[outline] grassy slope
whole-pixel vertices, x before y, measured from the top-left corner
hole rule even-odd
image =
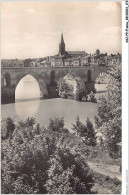
[[[94,147],[86,146],[79,137],[77,137],[71,134],[67,134],[67,139],[65,139],[66,145],[71,148],[72,151],[73,149],[73,152],[84,151],[82,152],[81,152],[88,163],[93,172],[95,183],[93,190],[96,191],[97,191],[98,194],[120,194],[121,192],[121,175],[119,172],[119,167],[121,163],[121,159],[113,159],[109,156],[107,151],[103,150],[102,148],[98,146]]]

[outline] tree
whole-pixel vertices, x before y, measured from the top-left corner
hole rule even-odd
[[[95,146],[96,144],[96,139],[97,139],[95,130],[92,123],[89,119],[90,118],[87,118],[86,123],[86,127],[87,131],[85,137],[86,142],[87,140],[88,145]]]
[[[82,156],[73,155],[70,151],[70,150],[61,146],[61,148],[58,148],[55,152],[55,153],[51,159],[51,165],[48,171],[48,179],[45,186],[46,186],[48,193],[65,194],[88,194],[92,192],[91,189],[93,185],[94,182],[93,181],[92,175],[89,168],[87,164],[85,164],[84,159],[80,157]]]
[[[65,80],[61,78],[58,83],[59,93],[59,95],[63,98],[67,99],[69,94],[73,94],[73,86],[69,84],[67,84]]]
[[[76,119],[75,124],[71,124],[73,125],[73,128],[72,128],[76,133],[77,136],[82,136],[83,135],[82,131],[83,129],[83,125],[80,120],[79,116],[77,115]]]
[[[1,133],[6,135],[2,135],[2,139],[7,139],[11,136],[12,136],[13,133],[15,128],[15,124],[13,119],[9,117],[7,119],[3,119],[2,122],[2,130],[6,132],[3,132]]]
[[[81,101],[84,97],[88,98],[86,97],[87,95],[87,91],[84,81],[77,81],[77,87],[75,96],[75,100]]]
[[[114,65],[109,72],[108,79],[109,81],[106,94],[100,98],[98,106],[98,118],[97,123],[99,123],[98,131],[102,132],[102,133],[105,138],[106,145],[108,150],[111,157],[115,158],[119,157],[119,148],[118,143],[122,142],[121,141],[121,65],[120,63],[118,64],[114,64]]]
[[[96,97],[95,96],[95,92],[94,94],[92,90],[89,94],[89,100],[92,102],[96,103],[97,101]]]
[[[52,131],[63,132],[70,132],[63,126],[65,126],[64,119],[65,118],[61,118],[55,117],[55,119],[50,119],[48,127],[48,129]]]
[[[39,134],[41,133],[41,128],[39,122],[36,126],[36,133]]]
[[[96,135],[96,133],[92,123],[89,119],[90,118],[87,118],[86,123],[87,124],[83,124],[80,120],[78,115],[76,118],[76,124],[73,124],[73,130],[75,130],[77,134],[77,136],[83,137],[83,140],[84,138],[86,144],[88,145],[95,146],[96,144],[96,138],[97,140]]]
[[[51,158],[51,165],[48,171],[48,180],[47,180],[45,185],[48,192],[48,193],[52,194],[56,193],[57,194],[69,194],[73,193],[72,188],[72,186],[70,186],[70,180],[72,176],[72,172],[70,168],[69,169],[64,171],[62,165],[61,161],[58,155],[56,155]]]
[[[29,118],[29,117],[25,120],[27,121],[19,121],[20,126],[25,127],[34,127],[32,126],[36,124],[36,119],[32,117]]]
[[[24,67],[30,67],[30,62],[31,64],[32,59],[28,58],[30,59],[25,59],[24,62]]]

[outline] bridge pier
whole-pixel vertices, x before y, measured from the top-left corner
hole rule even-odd
[[[1,92],[1,102],[2,104],[15,103],[15,88],[14,88],[10,86],[4,86],[6,87],[2,87]]]

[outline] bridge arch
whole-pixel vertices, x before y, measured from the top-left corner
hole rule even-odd
[[[15,99],[25,99],[34,98],[38,98],[42,97],[43,94],[42,94],[39,83],[38,82],[36,78],[35,80],[35,77],[30,74],[25,75],[23,78],[22,77],[16,86],[15,89]]]

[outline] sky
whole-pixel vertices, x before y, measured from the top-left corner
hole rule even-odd
[[[34,1],[28,2],[23,1],[19,2],[14,1],[10,2],[1,2],[1,55],[2,59],[10,59],[16,58],[20,59],[31,58],[37,58],[54,55],[58,53],[59,48],[59,44],[61,37],[61,33],[63,32],[66,47],[66,51],[84,50],[88,53],[94,53],[97,48],[104,53],[121,53],[122,49],[121,30],[121,3],[112,1],[108,2],[88,2],[66,1],[58,2],[48,1],[44,2],[42,1],[38,2]]]

